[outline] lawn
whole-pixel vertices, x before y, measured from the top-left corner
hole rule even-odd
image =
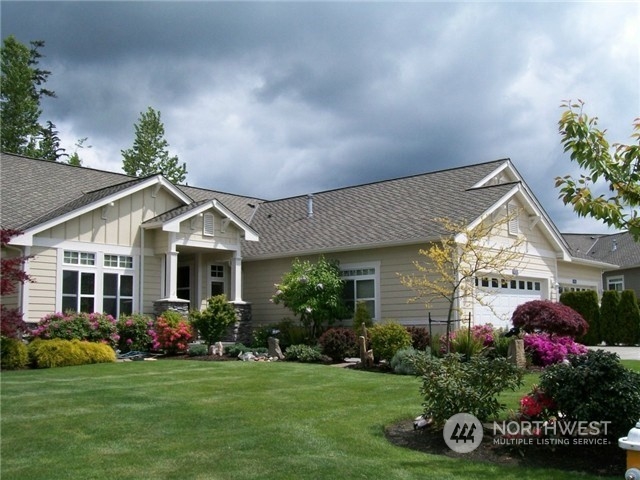
[[[413,377],[382,374],[318,365],[283,363],[207,362],[183,360],[163,360],[156,362],[134,362],[1,373],[1,479],[83,479],[386,479],[553,479],[596,478],[562,471],[499,467],[492,464],[455,460],[392,446],[383,435],[384,426],[417,415],[421,411],[418,380]],[[530,374],[521,392],[503,397],[515,409],[519,397],[538,377]]]

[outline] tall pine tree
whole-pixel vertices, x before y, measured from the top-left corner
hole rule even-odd
[[[55,93],[43,87],[46,82],[50,72],[39,68],[38,63],[42,56],[38,50],[44,46],[44,41],[32,41],[30,48],[16,40],[14,36],[7,36],[0,50],[2,65],[0,79],[0,110],[1,124],[0,135],[2,151],[55,161],[64,155],[54,124],[49,121],[45,126],[40,123],[41,110],[40,101],[43,97],[55,97]]]
[[[177,156],[170,156],[167,149],[169,145],[164,136],[165,132],[159,111],[155,111],[151,106],[146,112],[142,112],[138,123],[134,125],[135,131],[135,140],[132,148],[121,151],[123,158],[123,170],[129,175],[143,177],[158,173],[162,174],[173,183],[181,183],[185,181],[187,172],[185,163],[179,164]]]

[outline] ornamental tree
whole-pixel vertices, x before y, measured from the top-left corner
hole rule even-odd
[[[221,340],[226,331],[236,320],[236,313],[233,305],[228,302],[225,295],[224,294],[211,297],[207,300],[207,307],[202,311],[191,311],[190,318],[191,323],[205,341],[209,347],[216,342]]]
[[[610,146],[605,136],[606,130],[597,129],[597,117],[589,117],[583,113],[584,101],[578,100],[577,104],[567,100],[560,105],[565,109],[558,123],[565,152],[570,152],[570,158],[586,171],[587,175],[582,174],[577,181],[569,175],[556,178],[555,186],[560,188],[560,197],[565,204],[571,204],[575,212],[580,216],[588,216],[604,222],[608,226],[629,230],[636,242],[640,240],[640,118],[636,118],[633,123],[634,132],[631,136],[637,144],[629,145],[617,143]],[[606,183],[610,194],[608,198],[604,194],[598,195],[592,191],[593,185],[601,179]]]
[[[441,218],[434,219],[445,233],[441,241],[419,250],[419,254],[422,258],[413,262],[417,272],[406,275],[398,274],[402,284],[415,292],[416,296],[409,301],[423,301],[428,309],[435,300],[445,300],[448,310],[445,341],[449,352],[451,331],[455,313],[461,314],[460,301],[465,298],[473,298],[479,303],[491,308],[491,303],[495,296],[490,292],[482,291],[474,287],[474,279],[487,274],[498,274],[505,280],[510,278],[514,269],[520,267],[524,257],[522,246],[524,242],[524,236],[513,237],[507,242],[501,241],[501,233],[508,228],[509,223],[517,218],[518,210],[514,209],[495,219],[485,218],[476,226],[469,226],[468,222]]]
[[[512,316],[513,325],[529,333],[538,332],[543,332],[563,336],[569,336],[573,338],[583,336],[588,330],[588,324],[581,315],[571,308],[565,305],[547,300],[534,300],[519,305],[515,310]]]
[[[3,253],[0,259],[0,268],[1,274],[0,279],[0,316],[2,321],[0,323],[0,331],[2,336],[16,338],[20,338],[22,333],[26,332],[27,327],[22,318],[22,313],[16,308],[8,308],[1,302],[6,296],[15,294],[18,290],[18,286],[25,283],[35,281],[23,270],[24,263],[30,258],[25,256],[17,256],[11,257],[6,255],[6,248],[11,238],[21,233],[20,231],[9,229],[0,229],[0,247]]]
[[[338,262],[326,260],[323,256],[315,263],[295,259],[292,265],[292,269],[282,277],[282,281],[275,285],[276,291],[270,300],[276,304],[282,304],[300,318],[301,323],[308,329],[312,338],[317,338],[325,325],[332,325],[336,319],[343,319],[349,315],[345,306],[343,298],[344,283],[341,276]]]

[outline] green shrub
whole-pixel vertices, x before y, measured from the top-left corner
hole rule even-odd
[[[397,351],[390,361],[390,366],[394,373],[405,375],[418,375],[421,370],[421,365],[424,365],[425,357],[430,356],[430,353],[424,350],[418,350],[412,347],[406,347],[408,348],[403,348]]]
[[[406,328],[409,333],[411,337],[411,344],[414,349],[419,350],[425,350],[430,348],[430,342],[429,331],[427,327],[410,326]]]
[[[203,344],[193,344],[189,346],[189,348],[188,355],[192,357],[203,356],[209,355],[208,354],[208,349],[207,345]]]
[[[398,350],[411,346],[411,336],[405,327],[396,322],[388,322],[381,324],[376,324],[368,330],[370,335],[370,345],[375,358],[379,360],[390,360]]]
[[[633,290],[626,290],[621,292],[620,301],[618,308],[618,316],[619,342],[627,345],[634,345],[640,343],[640,310],[637,299]]]
[[[285,352],[285,356],[286,360],[291,361],[297,361],[307,363],[313,363],[321,361],[323,357],[318,346],[313,347],[308,345],[302,344],[297,345],[291,345],[287,348]]]
[[[103,363],[114,362],[116,358],[114,350],[106,344],[95,343],[76,340],[65,340],[59,339],[47,340],[35,339],[28,347],[29,357],[32,364],[37,368],[48,368],[79,365],[94,363]]]
[[[584,291],[571,291],[563,292],[560,297],[560,302],[565,305],[570,307],[581,315],[588,324],[588,329],[586,334],[577,340],[586,345],[597,345],[602,341],[600,323],[600,311],[599,300],[597,292],[593,290],[588,290]]]
[[[522,385],[523,371],[503,358],[490,359],[482,355],[474,356],[464,363],[460,354],[447,354],[443,358],[425,357],[424,364],[420,366],[423,382],[421,393],[424,397],[424,415],[432,417],[437,426],[442,427],[448,418],[455,414],[463,412],[473,414],[481,421],[486,421],[497,416],[505,407],[496,397],[505,389],[515,390]]]
[[[151,350],[153,338],[150,332],[153,328],[154,320],[147,316],[139,314],[121,317],[117,322],[116,326],[119,337],[118,344],[118,349],[123,353],[134,351],[147,351]]]
[[[613,437],[624,436],[640,417],[640,374],[627,369],[621,364],[618,355],[602,350],[593,350],[579,356],[569,356],[569,363],[560,363],[547,367],[541,375],[539,385],[556,403],[558,411],[562,412],[567,420],[595,422],[606,421],[612,422],[607,433]]]
[[[493,337],[493,344],[487,349],[486,354],[489,358],[507,358],[509,345],[512,339],[511,337],[506,337],[505,334],[507,333],[506,329],[495,329]]]
[[[466,327],[460,328],[462,329],[457,330],[451,334],[450,339],[451,346],[449,351],[452,353],[458,353],[466,356],[466,358],[479,354],[484,347],[484,338],[473,334],[473,330]]]
[[[318,341],[321,348],[321,352],[329,357],[334,361],[342,362],[345,358],[355,356],[358,350],[356,334],[353,329],[339,327],[337,328],[331,328],[325,331],[320,337]]]
[[[610,346],[614,345],[619,342],[618,307],[620,300],[620,295],[618,291],[614,290],[608,290],[603,292],[600,310],[600,331],[602,339]]]
[[[195,311],[190,312],[190,320],[192,325],[199,333],[201,338],[210,346],[216,342],[221,340],[231,325],[235,323],[237,318],[234,306],[228,302],[224,294],[210,297],[207,301],[207,305],[205,309],[201,311]]]
[[[16,338],[0,337],[0,356],[1,354],[0,367],[4,370],[11,370],[25,368],[29,363],[29,358],[27,346],[20,340]]]

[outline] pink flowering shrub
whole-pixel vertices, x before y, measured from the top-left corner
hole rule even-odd
[[[124,353],[132,351],[149,351],[153,343],[153,330],[154,322],[152,318],[142,315],[136,314],[129,316],[121,317],[117,323],[117,329],[119,337],[118,345],[118,349]]]
[[[568,355],[581,355],[587,353],[587,348],[583,345],[576,343],[570,336],[553,336],[546,333],[526,334],[523,339],[524,341],[525,351],[531,355],[532,363],[538,366],[546,366],[561,362],[566,359]]]
[[[512,316],[513,325],[529,333],[538,332],[543,332],[576,338],[581,337],[588,331],[588,324],[580,314],[571,308],[565,305],[547,300],[534,300],[522,304],[517,307]]]
[[[155,350],[164,350],[168,354],[186,353],[189,347],[188,343],[193,336],[193,331],[191,325],[187,320],[165,312],[162,316],[158,317],[153,325],[153,329],[149,330],[152,340],[152,348]]]
[[[111,315],[96,313],[71,312],[63,313],[58,312],[44,316],[37,325],[31,332],[32,336],[36,338],[47,339],[80,340],[109,344],[110,346],[115,347],[120,337],[117,332],[116,321]]]

